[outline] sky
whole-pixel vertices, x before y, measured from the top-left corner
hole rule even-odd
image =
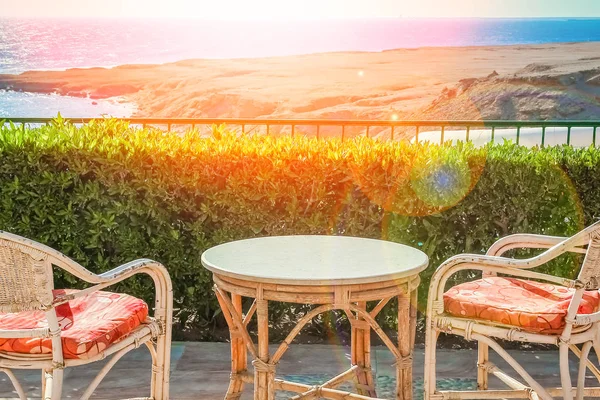
[[[292,1],[288,0],[0,0],[0,16],[11,17],[163,17],[217,19],[255,19],[294,18],[341,18],[364,17],[417,17],[440,18],[475,17],[600,17],[600,0],[296,0]]]

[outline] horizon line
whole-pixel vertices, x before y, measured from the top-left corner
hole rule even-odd
[[[422,16],[405,16],[401,15],[395,16],[316,16],[312,17],[300,16],[284,16],[248,18],[249,17],[222,17],[216,16],[212,17],[196,16],[125,16],[121,15],[109,16],[80,15],[66,16],[16,15],[0,15],[0,19],[163,19],[174,19],[214,21],[234,21],[295,20],[300,21],[323,20],[347,20],[392,19],[423,20],[484,20],[488,19],[493,20],[509,19],[514,20],[538,20],[542,19],[549,20],[560,20],[577,19],[581,20],[600,19],[600,14],[591,16],[459,16],[436,16],[432,17]]]

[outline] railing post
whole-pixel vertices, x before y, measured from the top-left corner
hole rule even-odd
[[[544,126],[542,127],[542,131],[541,146],[543,147],[545,144],[545,137],[546,127]]]
[[[470,126],[467,126],[466,129],[466,142],[469,142],[470,138]]]
[[[520,132],[521,126],[518,126],[517,129],[516,144],[519,145],[520,141]]]
[[[320,137],[320,126],[318,123],[317,127],[316,136],[318,140]]]
[[[245,124],[243,124],[241,125],[242,129],[242,134],[245,134]]]
[[[171,123],[168,123],[168,130],[166,131],[170,132],[171,130]]]
[[[596,136],[597,128],[598,127],[594,126],[593,131],[593,145],[595,148],[596,144]]]
[[[567,137],[567,145],[570,145],[571,137],[571,126],[568,126]]]
[[[494,144],[495,138],[495,126],[492,126],[491,136],[491,140],[490,143]]]
[[[445,126],[442,125],[441,128],[441,134],[440,141],[440,145],[443,145],[444,141]]]
[[[366,131],[366,137],[369,138],[370,136],[370,132],[369,134],[370,128],[369,124],[368,126],[367,124]]]
[[[266,134],[267,136],[270,135],[270,125],[268,124],[266,124]]]
[[[415,132],[415,142],[418,143],[419,141],[419,132],[420,126],[416,125],[418,126],[415,126],[416,131]]]
[[[295,126],[293,123],[291,126],[291,136],[293,137],[295,134]]]
[[[391,140],[394,140],[394,125],[392,125],[391,128]]]
[[[345,125],[342,125],[342,130],[341,141],[343,142],[345,138]]]
[[[22,129],[24,135],[26,131],[25,125],[25,122],[22,123]]]

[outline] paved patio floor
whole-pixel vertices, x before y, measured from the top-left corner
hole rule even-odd
[[[171,399],[222,399],[228,385],[230,361],[229,345],[225,343],[186,342],[172,344]],[[316,384],[324,378],[334,376],[347,368],[349,363],[349,347],[331,345],[292,345],[278,366],[278,376],[289,380]],[[117,399],[149,395],[150,356],[145,348],[140,348],[125,356],[112,370],[94,394],[93,399]],[[464,389],[472,387],[476,373],[476,350],[441,350],[438,354],[438,376],[440,386],[458,386]],[[547,351],[540,352],[512,351],[513,356],[525,365],[527,370],[544,384],[559,386],[557,352]],[[390,398],[394,383],[393,357],[384,347],[375,347],[372,356],[380,396]],[[85,366],[66,370],[63,398],[77,398],[101,367],[101,362]],[[40,373],[36,371],[19,371],[17,375],[31,398],[40,398]],[[414,371],[415,400],[422,397],[423,361],[423,348],[415,350]],[[13,398],[17,396],[6,375],[0,374],[0,398]],[[252,399],[252,385],[247,385],[242,399]],[[492,360],[506,371],[511,370],[502,362],[492,356]],[[503,387],[492,379],[492,387]],[[577,366],[573,362],[572,369],[574,376]],[[290,397],[281,393],[281,399]]]

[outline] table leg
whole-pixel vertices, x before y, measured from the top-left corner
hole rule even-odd
[[[351,360],[352,366],[359,367],[356,371],[356,389],[358,394],[372,397],[376,397],[376,394],[371,365],[370,344],[370,332],[371,328],[367,321],[360,317],[350,321],[352,326],[351,331]],[[366,302],[358,302],[356,306],[366,311]]]
[[[275,366],[269,363],[270,359],[268,346],[269,342],[268,335],[268,301],[263,299],[256,299],[257,306],[258,350],[258,359],[253,361],[254,371],[254,400],[274,400],[275,392],[274,386]]]
[[[230,328],[231,346],[231,370],[232,370],[230,383],[224,400],[234,400],[239,399],[243,390],[244,383],[242,379],[241,375],[247,371],[247,354],[246,345],[243,338],[238,328]],[[232,302],[236,311],[242,316],[242,298],[240,295],[232,294]]]
[[[401,400],[408,400],[412,399],[412,351],[414,343],[416,323],[416,306],[417,290],[415,289],[408,295],[402,295],[398,296],[398,343],[399,349],[402,359],[397,361],[396,370],[397,383],[396,394],[396,399]]]

